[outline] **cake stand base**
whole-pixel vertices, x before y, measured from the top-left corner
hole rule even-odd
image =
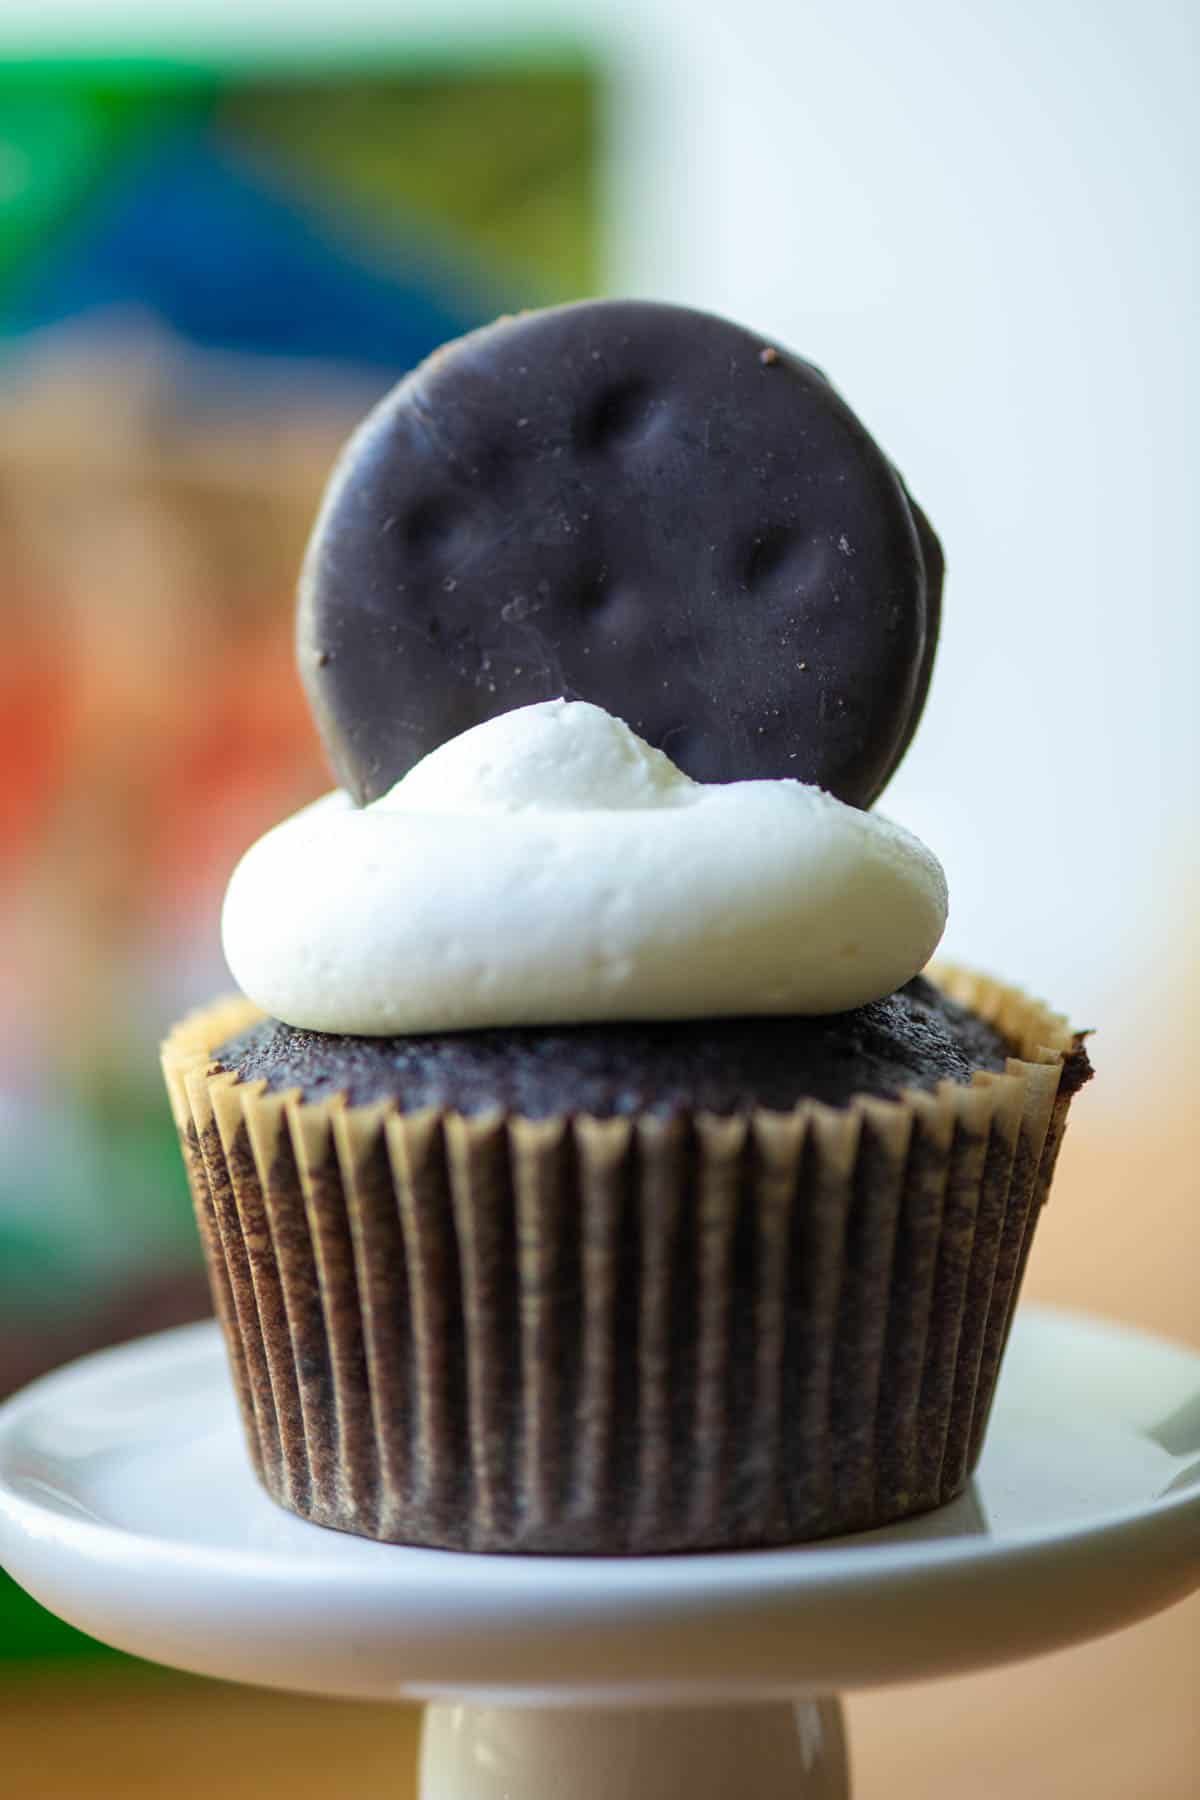
[[[841,1704],[834,1698],[728,1707],[608,1710],[522,1709],[454,1704],[429,1704],[424,1715],[419,1800],[682,1800],[849,1800],[849,1774]]]

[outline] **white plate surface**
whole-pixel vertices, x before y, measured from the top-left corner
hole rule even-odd
[[[226,1678],[329,1694],[494,1698],[571,1704],[767,1698],[957,1672],[1054,1648],[1133,1622],[1200,1586],[1200,1355],[1120,1327],[1025,1306],[1014,1330],[981,1469],[969,1493],[951,1507],[887,1530],[794,1550],[642,1559],[491,1558],[387,1547],[322,1530],[283,1514],[258,1488],[247,1464],[216,1326],[189,1327],[94,1356],[44,1379],[0,1409],[0,1562],[45,1605],[103,1640],[157,1661]]]

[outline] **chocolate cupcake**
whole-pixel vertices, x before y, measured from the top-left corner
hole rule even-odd
[[[226,955],[250,1001],[224,1001],[176,1028],[163,1057],[254,1467],[279,1503],[319,1523],[394,1542],[484,1551],[635,1553],[789,1543],[876,1525],[950,1500],[975,1466],[1030,1241],[1087,1056],[1061,1019],[1015,992],[957,969],[920,975],[943,930],[941,868],[917,840],[866,810],[909,741],[929,678],[940,606],[941,552],[898,477],[819,372],[724,322],[670,308],[613,302],[507,320],[442,352],[387,399],[353,439],[331,483],[302,581],[300,662],[344,792],[317,804],[255,845],[233,877],[225,910]]]

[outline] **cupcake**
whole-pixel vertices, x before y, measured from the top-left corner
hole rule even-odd
[[[954,968],[925,969],[945,925],[946,885],[932,853],[870,808],[909,742],[926,695],[937,634],[943,561],[931,528],[878,448],[818,370],[722,319],[647,303],[591,303],[503,321],[439,352],[369,415],[335,469],[300,583],[299,663],[340,788],[252,846],[229,884],[225,952],[243,993],[183,1022],[163,1058],[251,1459],[269,1494],[305,1519],[387,1541],[476,1551],[625,1554],[794,1543],[882,1524],[953,1499],[976,1465],[1013,1309],[1072,1096],[1090,1072],[1079,1036],[1021,992]]]

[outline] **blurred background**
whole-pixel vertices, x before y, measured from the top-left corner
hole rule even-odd
[[[933,516],[949,553],[946,617],[930,706],[884,807],[937,849],[951,880],[949,951],[1035,989],[1096,1033],[1097,1080],[1080,1098],[1026,1291],[1200,1342],[1200,1187],[1189,1132],[1200,998],[1196,811],[1198,650],[1197,11],[1185,1],[749,0],[697,10],[688,0],[385,0],[199,1],[175,24],[155,0],[6,0],[0,11],[0,1286],[0,1393],[90,1347],[197,1315],[206,1308],[182,1171],[159,1082],[155,1045],[175,1016],[228,984],[216,939],[219,898],[235,857],[260,830],[329,784],[292,670],[292,594],[299,555],[334,449],[368,403],[439,342],[506,309],[596,293],[638,293],[722,310],[793,346],[829,371]],[[247,1694],[142,1671],[61,1628],[0,1579],[0,1750],[22,1796],[197,1794],[349,1793],[375,1769],[405,1781],[411,1717]],[[1113,1639],[1024,1669],[852,1702],[860,1794],[1183,1796],[1200,1780],[1191,1707],[1200,1671],[1195,1605]]]

